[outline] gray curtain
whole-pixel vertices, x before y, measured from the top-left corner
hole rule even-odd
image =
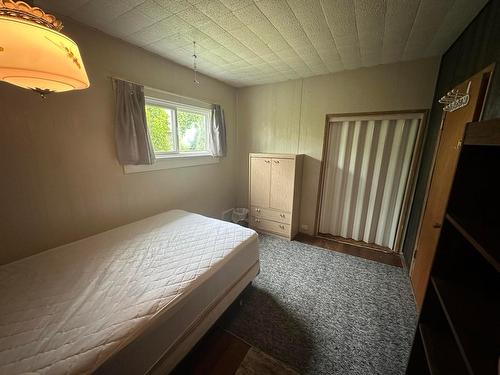
[[[213,157],[225,157],[227,152],[226,133],[225,121],[224,116],[224,112],[220,105],[215,104],[212,108],[211,121],[209,132],[209,150]]]
[[[115,137],[118,161],[123,165],[138,165],[153,164],[155,160],[154,150],[152,146],[146,122],[144,89],[143,86],[116,79],[113,79],[116,97],[115,120]]]

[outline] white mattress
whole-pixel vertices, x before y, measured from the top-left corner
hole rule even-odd
[[[258,261],[257,236],[254,231],[229,223],[177,210],[167,212],[12,263],[0,267],[0,374],[34,373],[89,373],[100,367],[114,369],[117,363],[125,364],[123,353],[140,354],[140,348],[151,357],[133,361],[144,368],[153,364],[158,354],[174,344],[207,307]],[[148,336],[153,340],[147,348]],[[153,328],[162,327],[161,334]]]

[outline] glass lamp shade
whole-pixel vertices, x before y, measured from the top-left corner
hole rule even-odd
[[[57,31],[39,24],[23,19],[0,15],[0,80],[25,88],[34,90],[41,93],[58,92],[89,88],[89,81],[78,47],[74,41]]]

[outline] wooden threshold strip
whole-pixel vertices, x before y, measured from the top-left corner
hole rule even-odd
[[[378,262],[398,267],[402,267],[402,263],[401,256],[397,253],[375,250],[367,247],[363,247],[352,244],[342,243],[333,239],[329,239],[311,236],[300,232],[295,238],[295,240],[300,242],[330,250],[346,254],[351,255]]]

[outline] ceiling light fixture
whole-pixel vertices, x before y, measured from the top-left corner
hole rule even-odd
[[[197,42],[193,41],[193,64],[194,78],[194,82],[197,86],[198,85],[200,84],[197,78],[197,57],[198,57],[196,53],[196,43]]]
[[[52,15],[46,13],[39,8],[31,6],[23,1],[5,0],[0,0],[0,80],[24,88],[33,90],[43,96],[52,92],[61,92],[89,88],[89,82],[77,44],[59,31],[63,28],[62,22]]]

